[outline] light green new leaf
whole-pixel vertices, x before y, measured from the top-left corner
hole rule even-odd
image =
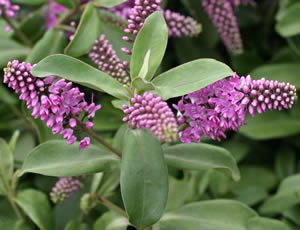
[[[168,170],[163,156],[163,152],[159,140],[151,132],[145,129],[139,129],[135,130],[129,130],[126,134],[126,140],[124,144],[121,171],[121,192],[124,203],[130,222],[139,229],[142,229],[155,223],[159,220],[163,213],[166,205],[168,193]]]
[[[145,77],[146,80],[151,80],[160,65],[164,55],[167,46],[168,38],[168,29],[165,21],[163,15],[159,12],[155,12],[147,18],[142,28],[138,34],[135,40],[133,48],[130,66],[131,74],[132,79],[136,78],[139,74],[143,66],[145,57],[150,49],[151,53],[149,63],[149,68],[147,73]]]
[[[16,130],[13,134],[11,138],[10,139],[9,143],[8,144],[10,149],[12,153],[14,153],[17,141],[20,135],[20,131],[18,130]]]
[[[282,36],[284,37],[288,37],[296,35],[300,33],[300,25],[299,27],[300,16],[299,11],[300,13],[300,3],[293,5],[287,9],[285,9],[284,14],[281,15],[278,19],[278,21],[275,28],[278,33]]]
[[[283,222],[277,220],[266,218],[259,217],[255,217],[250,219],[247,224],[247,230],[290,230],[290,228]]]
[[[159,223],[160,230],[196,230],[248,230],[246,226],[249,219],[258,216],[253,210],[249,208],[245,205],[239,202],[230,200],[212,200],[210,201],[206,201],[194,203],[189,204],[175,211],[165,214],[162,218]]]
[[[6,186],[9,182],[10,181],[13,174],[13,155],[8,144],[7,145],[6,141],[1,138],[0,139],[0,185],[1,189],[3,192],[7,189],[5,189]]]
[[[47,57],[37,64],[31,71],[32,74],[38,77],[45,77],[55,75],[71,81],[91,88],[99,91],[103,91],[107,93],[120,99],[128,99],[129,96],[127,90],[117,81],[113,78],[106,74],[77,59],[73,58],[69,56],[59,54]]]
[[[93,230],[126,230],[129,223],[127,219],[121,216],[116,213],[112,212],[108,212],[103,215],[96,221],[94,225]]]
[[[96,6],[101,7],[110,8],[123,3],[124,2],[128,0],[96,0],[95,3]]]
[[[75,33],[74,37],[70,42],[66,48],[65,50],[65,54],[76,57],[78,57],[85,54],[93,47],[94,41],[98,39],[100,34],[100,21],[98,11],[95,7],[94,3],[89,3],[86,7],[81,17],[79,25]]]
[[[163,73],[157,77],[153,80],[153,84],[157,87],[161,96],[165,100],[175,97],[181,96],[201,89],[215,82],[224,78],[232,75],[233,71],[226,65],[220,62],[213,59],[199,59],[182,65]]]
[[[54,228],[54,220],[50,204],[46,195],[43,193],[39,191],[31,189],[27,189],[22,191],[18,193],[16,198],[15,199],[16,202],[22,209],[38,227],[42,230],[53,230]]]
[[[281,213],[289,208],[290,208],[298,204],[300,204],[300,174],[296,174],[296,175],[291,176],[282,181],[278,190],[276,194],[265,201],[261,207],[259,209],[261,213],[266,214],[270,214]]]
[[[191,144],[181,144],[170,146],[164,148],[164,154],[167,164],[173,167],[182,169],[195,170],[200,170],[217,169],[231,176],[235,180],[239,180],[240,176],[238,168],[235,160],[231,154],[226,149],[212,145],[207,144],[203,143],[196,144],[195,142]]]
[[[282,64],[271,64],[260,66],[259,68],[255,69],[251,72],[251,77],[254,79],[266,78],[268,80],[277,80],[280,82],[288,82],[293,85],[295,85],[299,90],[300,86],[300,65],[297,63],[284,63]]]
[[[72,145],[68,145],[65,141],[49,141],[45,143],[40,145],[31,151],[28,155],[24,162],[23,166],[21,170],[21,175],[29,172],[36,173],[44,175],[53,176],[74,176],[93,173],[112,170],[114,168],[118,166],[119,162],[118,158],[114,154],[110,152],[105,151],[94,145],[89,146],[89,148],[79,150],[78,143]]]
[[[63,53],[64,47],[65,47],[67,43],[67,39],[65,33],[65,32],[54,29],[51,29],[44,34],[43,38],[39,41],[37,43],[32,50],[29,56],[27,57],[26,62],[28,62],[34,64],[40,61],[47,56],[52,54]]]

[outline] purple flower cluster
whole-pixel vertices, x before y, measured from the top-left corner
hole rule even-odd
[[[111,44],[109,44],[109,41],[105,39],[105,34],[101,34],[99,39],[94,42],[94,44],[93,48],[89,51],[89,56],[93,62],[97,65],[100,70],[106,73],[114,78],[122,84],[129,84],[130,80],[129,76],[125,67],[129,64],[126,62],[121,63],[121,62],[114,49],[113,49]]]
[[[219,34],[228,51],[234,54],[242,53],[243,46],[238,25],[237,20],[234,14],[231,3],[226,0],[204,0],[202,4],[210,19],[211,19]]]
[[[229,2],[233,5],[236,6],[244,5],[248,5],[249,4],[254,5],[256,4],[254,0],[226,0]]]
[[[130,15],[131,15],[131,11],[134,6],[135,0],[129,0],[125,2],[112,8],[108,9],[109,12],[113,13],[119,17],[120,17],[126,20],[129,19]]]
[[[184,37],[182,36],[192,37],[198,35],[200,32],[200,25],[194,19],[190,17],[186,17],[178,13],[170,11],[171,10],[165,10],[167,11],[162,11],[163,14],[165,19],[168,26],[168,32],[170,37]]]
[[[48,12],[45,18],[48,24],[47,23],[47,28],[48,30],[55,26],[56,24],[57,18],[56,20],[57,14],[58,14],[62,12],[66,11],[66,8],[61,5],[57,3],[53,0],[48,0]]]
[[[98,110],[102,107],[94,103],[88,104],[84,98],[84,93],[80,92],[79,88],[72,88],[72,82],[67,83],[64,79],[58,80],[58,78],[53,76],[43,79],[37,78],[30,73],[33,66],[29,63],[20,63],[16,60],[8,63],[7,67],[3,69],[5,73],[3,82],[8,84],[8,87],[12,88],[16,93],[20,93],[20,100],[26,100],[27,108],[33,110],[32,115],[35,119],[39,118],[47,124],[47,127],[52,129],[53,134],[62,134],[69,144],[73,144],[79,137],[78,122],[86,125],[87,128],[93,128],[93,119],[97,110]],[[87,148],[90,143],[90,137],[85,137],[80,142],[79,148]]]
[[[267,110],[274,110],[291,109],[296,97],[296,87],[287,83],[280,83],[277,81],[270,81],[263,78],[260,80],[252,80],[250,76],[238,78],[235,73],[233,76],[216,82],[201,90],[191,93],[184,97],[175,107],[178,111],[178,122],[187,124],[190,127],[179,133],[182,142],[188,143],[195,142],[200,142],[202,135],[220,141],[220,136],[226,137],[225,132],[228,128],[237,131],[240,126],[245,125],[245,119],[247,111],[252,117],[256,112],[261,113]]]
[[[0,16],[4,16],[3,15],[7,17],[12,18],[16,17],[17,13],[18,12],[20,8],[19,5],[17,5],[11,4],[10,0],[0,0]],[[6,31],[9,31],[11,29],[9,25],[8,24],[5,28]]]
[[[170,143],[176,141],[178,129],[177,123],[174,114],[168,106],[166,102],[162,101],[161,97],[157,97],[150,93],[144,93],[144,96],[137,95],[131,99],[131,106],[123,105],[124,113],[128,115],[122,119],[124,122],[128,122],[130,127],[141,128],[146,128],[152,131],[159,139],[162,142]]]
[[[136,36],[140,30],[142,28],[147,17],[156,11],[161,11],[161,9],[160,4],[162,0],[135,0],[135,4],[130,16],[128,20],[128,26],[124,31],[125,33],[130,34]],[[123,36],[123,40],[130,42],[133,42],[133,40],[127,36]],[[130,50],[126,48],[122,48],[122,52],[123,51],[127,54],[131,54],[131,50]]]
[[[83,187],[83,184],[78,179],[74,179],[74,178],[70,176],[71,177],[62,177],[57,181],[55,185],[52,189],[52,191],[50,194],[51,199],[54,203],[58,203],[62,202],[71,196],[78,190]]]

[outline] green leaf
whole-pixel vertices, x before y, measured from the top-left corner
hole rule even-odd
[[[290,228],[284,223],[280,221],[272,219],[259,217],[255,217],[255,218],[250,219],[247,224],[247,230],[290,230]]]
[[[16,95],[15,95],[8,91],[8,89],[4,87],[5,86],[1,84],[0,87],[0,100],[6,103],[7,104],[17,104],[18,101]]]
[[[76,5],[74,0],[55,0],[56,2],[63,6],[67,8],[75,8]]]
[[[195,230],[195,225],[197,229],[206,230],[247,230],[246,225],[249,219],[258,216],[255,212],[242,203],[236,201],[226,200],[214,200],[210,201],[206,201],[194,203],[189,204],[175,211],[167,213],[163,216],[159,223],[160,230],[183,230]]]
[[[38,77],[45,77],[53,75],[62,77],[73,82],[92,88],[99,91],[103,91],[107,93],[120,99],[128,99],[129,96],[127,90],[117,81],[113,78],[106,74],[92,67],[87,64],[76,59],[68,56],[58,54],[47,57],[40,62],[32,69],[31,73]]]
[[[138,77],[133,80],[132,85],[135,89],[137,89],[139,93],[145,92],[148,91],[155,90],[155,86],[150,82],[149,81],[145,81],[145,80],[139,77]]]
[[[38,227],[42,230],[53,230],[54,228],[54,219],[52,213],[51,207],[47,197],[45,194],[39,191],[31,189],[27,189],[22,191],[18,193],[16,198],[15,199],[16,202],[22,209]]]
[[[2,38],[0,40],[0,66],[1,68],[6,66],[8,62],[14,60],[14,59],[19,60],[24,60],[29,53],[30,53],[30,49],[15,42],[14,41]]]
[[[124,135],[127,133],[128,129],[128,124],[123,124],[118,130],[115,136],[114,137],[113,142],[113,146],[119,150],[122,151],[124,146],[126,136]]]
[[[163,15],[159,12],[155,12],[147,18],[142,28],[136,37],[135,42],[133,48],[130,66],[131,74],[131,78],[134,79],[138,76],[143,66],[145,57],[150,49],[151,54],[149,62],[149,68],[145,78],[147,80],[151,80],[156,72],[162,60],[167,46],[168,38],[168,29],[165,21]]]
[[[299,226],[300,226],[300,205],[297,205],[283,212],[283,216],[292,221]]]
[[[65,35],[65,32],[56,30],[57,29],[52,29],[48,31],[47,31],[41,40],[39,40],[32,50],[31,54],[27,57],[26,62],[28,62],[34,64],[40,61],[47,56],[52,54],[63,53],[63,50],[67,43],[67,39]]]
[[[0,138],[0,184],[1,190],[5,191],[6,190],[5,188],[8,184],[12,177],[13,173],[13,155],[11,151],[9,146],[4,139]]]
[[[233,157],[226,149],[212,145],[207,144],[203,143],[196,144],[195,142],[191,144],[181,144],[170,146],[164,148],[164,154],[167,164],[173,167],[182,169],[187,170],[202,170],[215,169],[220,170],[230,176],[235,180],[239,180],[240,176],[235,159]]]
[[[299,75],[300,71],[300,67],[299,63],[284,63],[282,64],[271,64],[265,65],[253,70],[251,73],[251,77],[254,79],[259,79],[263,77],[267,79],[268,80],[277,80],[280,82],[288,82],[293,85],[295,85],[299,90],[300,86],[300,79]]]
[[[300,174],[295,174],[297,175],[290,176],[283,180],[276,194],[265,201],[261,207],[259,209],[261,213],[266,214],[270,214],[281,213],[289,208],[298,204],[300,204],[300,198],[299,200],[300,192]]]
[[[9,143],[9,147],[12,153],[14,153],[17,141],[20,135],[20,131],[18,130],[16,130],[13,134],[11,138],[10,139]]]
[[[15,0],[13,1],[15,4],[28,5],[39,5],[47,2],[47,0]]]
[[[115,6],[121,4],[127,0],[96,0],[95,3],[95,5],[101,7],[110,8]]]
[[[94,3],[89,3],[85,8],[85,9],[81,17],[79,25],[75,33],[74,37],[66,48],[65,50],[65,54],[72,56],[77,57],[81,56],[85,54],[93,47],[94,41],[98,39],[100,34],[100,21],[98,11],[95,7]]]
[[[181,96],[201,89],[215,82],[224,78],[232,75],[233,71],[226,65],[222,63],[212,59],[199,59],[194,61],[184,64],[168,71],[160,75],[153,80],[153,83],[158,89],[162,98],[166,100],[170,98]]]
[[[281,179],[281,180],[295,173],[296,169],[296,156],[295,152],[291,149],[287,148],[283,148],[276,154],[275,163],[275,170],[277,177]]]
[[[123,150],[121,177],[121,192],[125,207],[129,217],[129,221],[139,229],[142,229],[155,223],[159,220],[163,213],[166,205],[168,193],[168,171],[163,157],[163,153],[158,139],[149,131],[145,129],[138,129],[136,130],[128,130]]]
[[[89,146],[89,148],[80,150],[78,148],[79,144],[68,145],[65,141],[49,141],[45,143],[40,145],[34,149],[30,152],[25,160],[21,171],[21,175],[29,172],[36,173],[44,175],[53,176],[74,176],[93,173],[104,171],[108,171],[118,166],[119,161],[117,157],[111,152],[107,152],[93,145]]]
[[[151,50],[148,50],[145,56],[143,64],[138,75],[138,77],[139,77],[143,79],[145,79],[149,70],[150,64]]]
[[[240,133],[252,139],[257,140],[261,140],[272,139],[290,136],[300,133],[300,121],[293,118],[284,113],[276,111],[269,111],[262,114],[258,114],[253,118],[249,117],[246,119],[247,125],[240,127]]]
[[[93,230],[126,230],[129,223],[127,219],[113,212],[108,212],[103,215],[96,221],[94,225]]]
[[[290,47],[294,52],[296,55],[300,56],[300,34],[297,35],[292,37],[287,38],[287,41]]]
[[[282,36],[284,37],[288,37],[296,35],[300,33],[300,29],[299,25],[300,17],[299,10],[300,12],[300,3],[293,5],[292,6],[285,10],[284,14],[279,17],[278,21],[275,28],[278,33]]]
[[[249,187],[241,189],[235,199],[248,205],[251,206],[255,205],[260,202],[264,200],[268,197],[268,195],[267,191],[262,188],[258,187],[250,187],[249,185]]]

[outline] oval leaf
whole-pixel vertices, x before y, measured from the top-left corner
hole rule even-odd
[[[54,219],[52,213],[51,207],[48,200],[46,195],[40,191],[29,189],[19,192],[16,197],[15,200],[16,202],[22,209],[38,227],[42,230],[53,230],[54,228]]]
[[[201,143],[198,144],[194,143],[192,144],[180,144],[164,148],[164,154],[167,164],[173,167],[183,169],[194,170],[198,170],[219,169],[230,175],[235,180],[239,180],[240,176],[238,168],[235,160],[231,154],[226,149],[212,145]]]
[[[272,219],[259,217],[256,217],[251,219],[247,222],[248,230],[290,230],[290,228],[284,223],[280,221]]]
[[[288,37],[296,35],[300,33],[300,25],[299,27],[300,15],[299,13],[300,9],[300,3],[296,4],[294,4],[294,5],[285,10],[284,14],[280,17],[276,25],[276,30],[280,35],[284,37]]]
[[[129,221],[139,229],[142,229],[153,224],[159,220],[163,213],[166,205],[168,193],[168,171],[163,157],[163,153],[159,141],[150,131],[143,129],[139,129],[135,130],[128,130],[125,141],[123,151],[121,178],[121,191],[126,210],[129,217]]]
[[[233,71],[226,65],[220,62],[213,59],[199,59],[194,61],[184,64],[168,71],[160,75],[153,80],[153,84],[158,88],[161,97],[165,100],[171,98],[180,96],[199,90],[215,82],[224,78],[232,75]]]
[[[139,74],[143,66],[145,57],[150,49],[151,54],[149,62],[149,68],[147,73],[145,77],[146,80],[151,80],[158,68],[162,60],[167,46],[168,38],[168,29],[165,21],[163,15],[159,12],[155,12],[147,18],[144,25],[138,34],[133,47],[133,51],[131,59],[131,64],[130,66],[132,79],[136,78]]]
[[[118,5],[123,3],[124,2],[128,1],[126,0],[96,0],[95,2],[96,6],[110,8]]]
[[[236,201],[226,200],[215,200],[211,201],[208,201],[193,203],[187,205],[175,211],[165,214],[159,222],[160,230],[182,230],[180,229],[189,230],[195,230],[195,226],[197,226],[196,230],[197,229],[206,230],[210,230],[214,229],[219,230],[247,230],[246,224],[250,218],[256,217],[256,213],[245,205],[241,203]]]
[[[78,150],[78,143],[72,145],[68,145],[65,141],[49,141],[40,145],[34,149],[28,155],[24,162],[23,166],[21,170],[21,175],[29,172],[36,173],[44,175],[53,176],[74,176],[86,174],[94,173],[102,171],[108,171],[119,165],[119,160],[113,153],[105,151],[93,145],[86,149]]]
[[[129,223],[127,219],[113,212],[107,212],[98,219],[95,223],[93,230],[126,230]]]
[[[125,88],[117,81],[115,79],[104,73],[77,59],[64,55],[59,54],[46,57],[40,62],[32,69],[31,73],[38,77],[45,77],[53,75],[58,76],[71,81],[94,89],[99,91],[103,91],[107,93],[120,99],[128,99],[129,95]]]
[[[100,34],[100,21],[98,12],[96,8],[95,7],[94,3],[89,3],[85,8],[85,9],[80,20],[80,22],[75,34],[74,37],[66,48],[65,50],[65,54],[76,57],[78,57],[85,54],[93,47],[94,41],[98,39]]]

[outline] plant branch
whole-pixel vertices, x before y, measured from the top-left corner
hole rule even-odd
[[[70,26],[64,25],[56,25],[55,28],[70,32],[76,32],[76,29]]]
[[[106,207],[110,209],[127,218],[128,218],[128,216],[126,212],[122,209],[108,200],[107,200],[99,195],[98,194],[94,194],[95,198],[102,204]]]
[[[31,47],[33,47],[33,44],[32,43],[26,35],[14,25],[12,21],[4,14],[2,14],[2,17],[7,23],[15,32],[18,37],[27,45]]]

